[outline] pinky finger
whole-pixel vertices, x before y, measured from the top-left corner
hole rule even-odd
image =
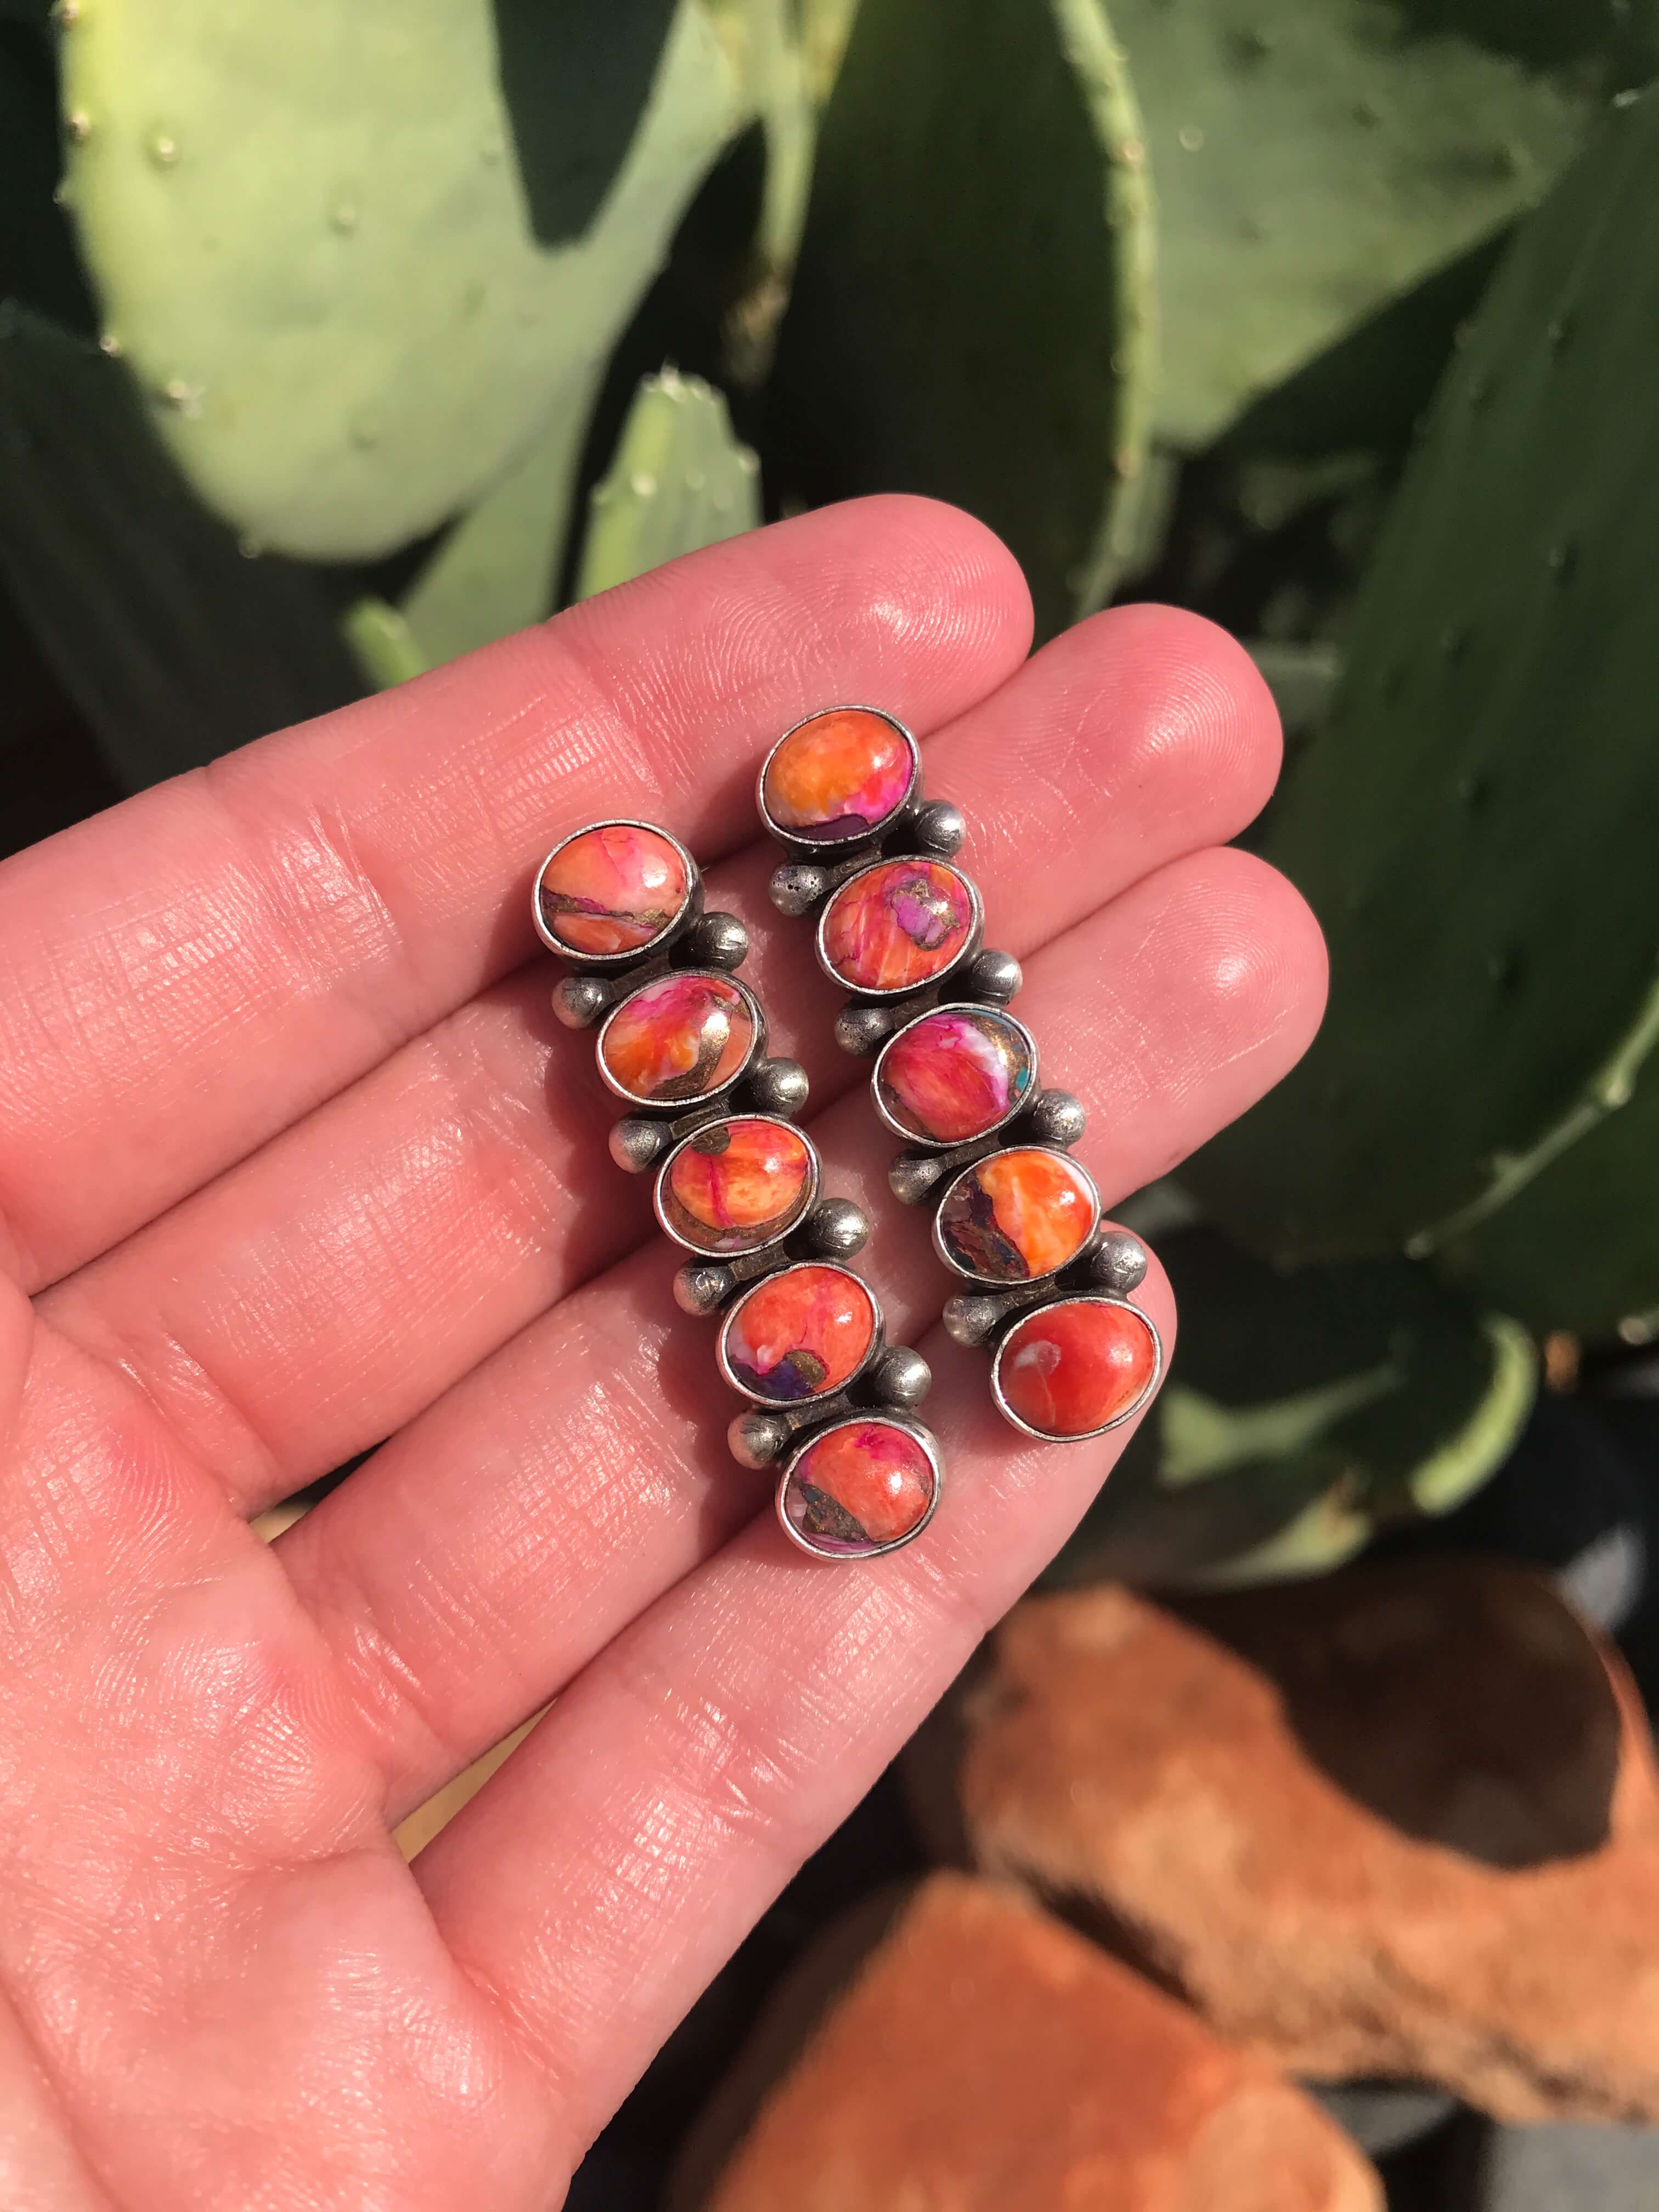
[[[791,1553],[769,1513],[644,1613],[585,1671],[523,1747],[415,1864],[443,1935],[463,1965],[498,1996],[578,2127],[596,2133],[662,2040],[792,1873],[865,1792],[963,1665],[980,1638],[1062,1543],[1125,1445],[1128,1427],[1084,1446],[1018,1449],[988,1404],[982,1362],[936,1334],[927,1348],[951,1417],[938,1424],[950,1471],[950,1510],[933,1522],[927,1540],[867,1567],[825,1567]],[[1167,1282],[1156,1266],[1140,1298],[1170,1342],[1174,1318]]]

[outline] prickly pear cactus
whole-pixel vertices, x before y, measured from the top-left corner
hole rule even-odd
[[[1598,141],[1521,229],[1444,386],[1385,529],[1354,620],[1347,669],[1329,722],[1292,775],[1261,847],[1307,893],[1331,943],[1333,988],[1327,1024],[1307,1059],[1277,1091],[1182,1171],[1218,1218],[1279,1258],[1447,1246],[1507,1204],[1624,1104],[1659,1033],[1659,924],[1650,837],[1659,805],[1654,702],[1659,697],[1659,100],[1650,94],[1613,114]],[[1651,1237],[1653,1214],[1631,1193],[1632,1232]]]
[[[607,474],[593,489],[576,594],[584,599],[677,557],[754,527],[761,521],[757,459],[733,438],[725,399],[703,380],[667,370],[641,380]]]
[[[273,0],[239,8],[216,0],[78,0],[60,13],[69,157],[65,192],[105,316],[107,347],[126,358],[177,460],[208,504],[259,545],[316,559],[368,557],[405,542],[471,503],[507,471],[556,413],[575,404],[658,265],[676,222],[712,159],[744,117],[731,65],[700,0],[678,0],[639,113],[611,118],[620,162],[580,235],[544,244],[544,201],[559,198],[557,135],[590,127],[588,75],[536,79],[548,26],[490,0]],[[528,83],[507,73],[521,46],[532,69]]]
[[[1592,1343],[1649,1344],[1659,1338],[1659,1066],[1650,1060],[1640,1073],[1630,1104],[1606,1116],[1499,1210],[1449,1243],[1438,1256],[1444,1272],[1472,1293],[1517,1316],[1541,1334],[1564,1328]]]
[[[1537,1363],[1529,1337],[1515,1322],[1477,1314],[1420,1267],[1395,1258],[1280,1275],[1201,1227],[1158,1240],[1182,1312],[1179,1360],[1157,1404],[1055,1567],[1055,1578],[1191,1584],[1271,1580],[1328,1570],[1359,1550],[1382,1524],[1450,1510],[1492,1474],[1512,1449],[1533,1404]]]
[[[1152,210],[1139,119],[1121,55],[1097,0],[862,0],[822,128],[805,234],[769,396],[768,446],[782,490],[816,501],[875,489],[928,492],[966,506],[999,531],[1023,562],[1045,631],[1055,629],[1105,596],[1124,559],[1128,498],[1143,465],[1152,371]]]
[[[1141,109],[1158,198],[1164,369],[1156,412],[1159,438],[1189,449],[1208,444],[1261,392],[1277,384],[1395,295],[1406,290],[1538,198],[1578,148],[1601,102],[1595,71],[1583,64],[1543,71],[1489,43],[1502,15],[1470,0],[1437,8],[1436,34],[1423,35],[1421,7],[1346,0],[1111,0]],[[1544,15],[1585,15],[1582,0],[1545,0]]]

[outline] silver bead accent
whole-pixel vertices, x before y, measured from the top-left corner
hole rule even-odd
[[[1106,1231],[1089,1260],[1089,1274],[1103,1289],[1125,1297],[1139,1286],[1148,1272],[1149,1258],[1146,1249],[1135,1234],[1121,1228]]]
[[[827,872],[819,866],[805,862],[789,862],[780,866],[773,874],[768,890],[772,902],[780,913],[791,916],[803,915],[828,890],[830,879]]]
[[[732,1268],[719,1262],[687,1261],[678,1268],[673,1279],[672,1291],[676,1302],[682,1310],[700,1318],[715,1311],[737,1285],[737,1279]]]
[[[853,1003],[842,1008],[834,1024],[836,1042],[842,1050],[855,1057],[868,1057],[877,1051],[894,1028],[908,1017],[908,1012],[897,1013],[882,1006]]]
[[[801,1111],[808,1100],[810,1087],[805,1070],[793,1059],[777,1058],[760,1060],[752,1069],[748,1080],[756,1110],[788,1120]]]
[[[902,1204],[915,1206],[928,1202],[941,1180],[957,1164],[954,1154],[902,1152],[895,1157],[889,1166],[888,1177],[890,1189]]]
[[[963,977],[963,996],[990,1004],[1003,1005],[1017,994],[1023,984],[1023,971],[1018,960],[1006,952],[988,949],[979,951],[969,964]]]
[[[639,1115],[629,1115],[618,1120],[611,1129],[608,1141],[611,1156],[616,1164],[629,1174],[641,1174],[654,1166],[676,1141],[672,1124]]]
[[[609,1008],[612,994],[605,983],[596,976],[585,975],[568,975],[559,983],[553,994],[553,1009],[556,1018],[568,1029],[580,1030],[592,1027]]]
[[[802,1237],[815,1253],[827,1259],[848,1259],[857,1254],[868,1240],[871,1227],[862,1210],[850,1200],[832,1197],[818,1202],[802,1224]]]
[[[1000,1321],[1007,1303],[1004,1298],[959,1294],[947,1300],[942,1316],[946,1333],[958,1344],[969,1348],[983,1344]]]
[[[1034,1140],[1061,1149],[1070,1148],[1082,1138],[1086,1127],[1086,1111],[1082,1103],[1071,1093],[1058,1090],[1042,1091],[1033,1102],[1027,1111],[1026,1121]]]
[[[896,1346],[885,1348],[869,1371],[872,1393],[879,1402],[892,1407],[911,1408],[921,1404],[932,1386],[932,1370],[922,1354],[908,1346]]]
[[[714,967],[725,970],[734,970],[743,963],[750,950],[750,939],[745,925],[735,915],[721,911],[705,912],[688,933],[687,942],[694,963]]]
[[[788,1446],[793,1434],[792,1424],[778,1416],[751,1410],[734,1417],[727,1430],[728,1446],[733,1457],[742,1466],[757,1471],[774,1463]]]
[[[923,805],[914,816],[912,827],[919,848],[927,854],[948,859],[956,854],[966,840],[967,824],[961,810],[950,801],[936,800]]]

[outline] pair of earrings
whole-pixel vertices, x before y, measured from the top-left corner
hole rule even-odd
[[[686,1254],[673,1287],[684,1310],[722,1318],[716,1358],[724,1377],[749,1403],[728,1431],[733,1455],[747,1468],[780,1467],[777,1517],[793,1542],[820,1559],[871,1558],[914,1540],[937,1509],[944,1475],[938,1443],[914,1416],[932,1381],[920,1353],[887,1342],[876,1295],[848,1264],[870,1232],[860,1207],[823,1193],[817,1150],[795,1123],[808,1094],[799,1064],[768,1054],[765,1012],[738,975],[749,940],[736,916],[704,910],[701,872],[680,841],[653,823],[616,818],[572,833],[538,871],[532,902],[538,935],[568,965],[554,1006],[568,1027],[596,1027],[599,1076],[626,1109],[611,1133],[612,1158],[629,1172],[653,1172],[658,1224]],[[965,1287],[944,1309],[951,1337],[989,1350],[994,1401],[1025,1436],[1060,1442],[1096,1437],[1133,1417],[1158,1385],[1164,1358],[1157,1328],[1129,1297],[1146,1273],[1146,1253],[1129,1232],[1105,1230],[1093,1179],[1068,1153],[1084,1131],[1085,1109],[1070,1093],[1038,1087],[1036,1042],[1006,1009],[1022,978],[1012,956],[984,948],[982,900],[954,859],[966,836],[959,809],[922,796],[920,750],[903,724],[875,708],[839,707],[809,716],[781,736],[759,771],[761,821],[791,855],[772,878],[772,902],[787,915],[815,916],[818,963],[850,995],[835,1026],[843,1048],[873,1060],[875,1111],[902,1143],[889,1179],[901,1201],[933,1206],[935,1251]]]

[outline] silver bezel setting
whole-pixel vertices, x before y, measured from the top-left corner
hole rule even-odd
[[[950,1179],[938,1196],[933,1224],[933,1242],[939,1259],[957,1278],[999,1291],[1045,1282],[1061,1273],[1084,1255],[1100,1229],[1103,1210],[1099,1191],[1091,1173],[1066,1152],[1056,1146],[1031,1144],[996,1149],[965,1164]],[[1092,1218],[1088,1231],[1073,1252],[1060,1265],[1040,1274],[1013,1278],[981,1274],[969,1268],[953,1256],[944,1240],[943,1213],[957,1185],[993,1160],[1004,1160],[1018,1153],[1041,1153],[1061,1162],[1085,1186],[1092,1204]]]
[[[825,900],[814,928],[814,948],[821,968],[833,982],[860,1001],[872,1003],[890,1002],[939,988],[978,954],[983,934],[983,908],[977,885],[955,862],[922,853],[873,859],[839,884]],[[970,923],[960,950],[943,968],[925,978],[895,986],[878,988],[851,981],[831,963],[825,949],[824,934],[829,918],[838,901],[872,872],[883,869],[921,866],[940,868],[952,875],[965,888],[970,904]]]
[[[931,1432],[919,1424],[886,1411],[871,1411],[845,1415],[805,1434],[786,1459],[775,1490],[775,1513],[783,1532],[796,1548],[823,1565],[858,1565],[889,1554],[915,1540],[927,1528],[938,1509],[944,1486],[944,1468],[939,1448]],[[932,1494],[926,1511],[913,1528],[900,1536],[862,1551],[845,1553],[824,1552],[795,1528],[789,1519],[785,1504],[789,1485],[801,1460],[811,1448],[841,1429],[873,1425],[900,1430],[920,1445],[929,1462],[933,1476]]]
[[[768,752],[757,775],[756,787],[757,811],[767,830],[781,843],[801,854],[833,855],[882,836],[901,818],[919,792],[921,771],[919,744],[908,728],[886,710],[854,701],[820,709],[800,718],[778,738]],[[777,822],[768,807],[765,793],[766,777],[777,754],[790,739],[811,723],[835,714],[869,714],[889,726],[902,738],[909,755],[910,774],[903,795],[882,818],[865,829],[837,838],[811,837]]]
[[[746,1258],[779,1244],[803,1223],[817,1201],[822,1181],[822,1164],[816,1146],[811,1138],[793,1122],[775,1115],[735,1113],[704,1122],[680,1139],[665,1156],[657,1171],[653,1189],[653,1206],[659,1226],[675,1244],[704,1260],[718,1261]],[[800,1202],[785,1223],[754,1242],[730,1247],[713,1247],[696,1243],[681,1233],[667,1217],[664,1193],[674,1164],[688,1146],[699,1146],[714,1130],[745,1121],[762,1122],[787,1132],[805,1147],[808,1163],[808,1179]]]
[[[717,1365],[727,1385],[750,1403],[772,1411],[807,1413],[817,1402],[831,1402],[853,1387],[885,1349],[884,1311],[874,1288],[848,1266],[830,1259],[795,1259],[744,1287],[724,1314],[716,1349]],[[789,1398],[762,1394],[737,1376],[728,1357],[728,1337],[740,1313],[750,1300],[783,1276],[811,1268],[831,1271],[856,1285],[868,1298],[873,1316],[871,1342],[856,1367],[842,1381],[806,1396]]]
[[[542,944],[578,970],[614,971],[646,959],[673,940],[698,908],[702,876],[691,854],[678,838],[659,824],[634,817],[607,817],[582,825],[564,836],[545,856],[532,880],[531,901],[533,926]],[[594,832],[612,828],[630,828],[659,838],[674,848],[685,869],[686,892],[678,911],[653,938],[638,946],[611,953],[589,953],[568,945],[555,935],[544,919],[541,889],[548,868],[568,846]]]
[[[871,1073],[871,1095],[878,1117],[888,1129],[908,1146],[938,1152],[950,1151],[963,1144],[981,1142],[1002,1130],[1025,1111],[1040,1092],[1038,1049],[1036,1040],[1025,1025],[1001,1006],[967,1001],[946,1000],[922,1011],[889,1036],[878,1054]],[[996,1121],[967,1139],[938,1138],[919,1133],[904,1127],[885,1107],[881,1091],[884,1066],[888,1055],[901,1041],[927,1022],[946,1013],[1008,1024],[1023,1038],[1029,1051],[1030,1073],[1026,1090]]]
[[[1017,1429],[1040,1442],[1061,1444],[1080,1443],[1104,1435],[1136,1418],[1155,1397],[1164,1376],[1164,1352],[1161,1334],[1150,1315],[1131,1299],[1104,1292],[1082,1292],[1055,1297],[1022,1310],[1013,1318],[997,1345],[992,1361],[991,1388],[994,1401],[1006,1419]],[[1091,1430],[1064,1437],[1034,1426],[1012,1410],[1002,1387],[1003,1355],[1021,1328],[1060,1307],[1084,1304],[1110,1307],[1132,1311],[1151,1334],[1154,1355],[1153,1370],[1145,1386],[1132,1402],[1105,1422]]]
[[[729,971],[707,967],[675,969],[642,979],[632,991],[618,1000],[605,1016],[595,1036],[595,1057],[600,1078],[612,1094],[641,1112],[672,1116],[696,1109],[729,1093],[748,1074],[765,1052],[766,1024],[763,1011],[755,994]],[[744,1002],[751,1022],[750,1044],[740,1066],[722,1081],[690,1097],[672,1099],[645,1098],[623,1086],[612,1075],[605,1060],[605,1041],[616,1019],[641,996],[668,983],[698,981],[723,984],[736,992]]]

